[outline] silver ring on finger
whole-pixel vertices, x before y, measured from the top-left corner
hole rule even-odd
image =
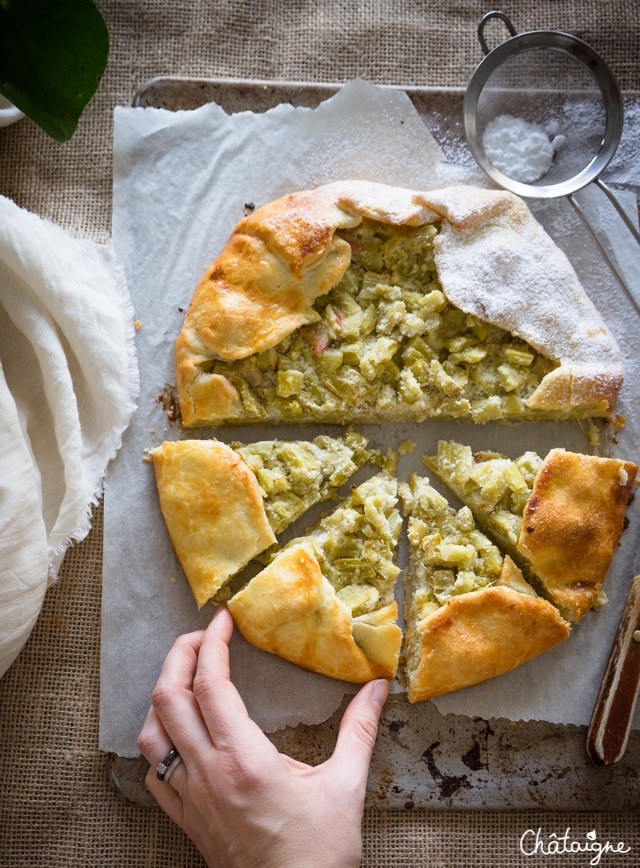
[[[176,748],[173,748],[162,761],[156,766],[156,773],[158,780],[168,783],[172,774],[182,761],[182,758]]]

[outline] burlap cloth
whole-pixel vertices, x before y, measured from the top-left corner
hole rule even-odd
[[[99,3],[111,34],[111,57],[100,90],[81,120],[72,141],[64,145],[55,144],[28,120],[0,131],[0,192],[27,208],[100,241],[111,230],[112,110],[115,104],[129,104],[138,85],[158,74],[272,78],[283,80],[340,81],[360,75],[374,82],[423,85],[465,85],[480,57],[476,36],[477,21],[492,6],[485,2],[412,0],[348,2],[289,0],[180,0],[103,0]],[[4,868],[48,866],[202,866],[196,849],[162,812],[131,807],[118,800],[107,785],[106,756],[98,751],[98,717],[102,511],[97,509],[90,537],[67,554],[58,584],[48,592],[41,617],[25,649],[0,684],[0,865]],[[588,865],[587,855],[527,858],[519,852],[518,839],[529,828],[562,834],[569,825],[576,838],[595,828],[600,840],[633,842],[637,837],[637,817],[623,815],[371,810],[364,817],[364,866],[453,866]],[[546,28],[569,30],[587,40],[610,61],[623,89],[640,89],[640,29],[637,0],[541,0],[535,3],[508,3],[505,7],[519,29]],[[602,865],[637,865],[636,847],[628,857],[607,856]]]

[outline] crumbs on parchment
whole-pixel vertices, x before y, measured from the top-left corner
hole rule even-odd
[[[170,422],[177,422],[180,418],[179,404],[173,387],[170,383],[165,383],[163,390],[155,399],[156,403],[160,404],[167,415]]]

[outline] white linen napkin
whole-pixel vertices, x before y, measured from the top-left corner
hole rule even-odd
[[[124,276],[110,246],[72,237],[59,227],[22,209],[6,197],[0,197],[0,677],[5,673],[25,643],[38,616],[46,588],[55,580],[67,546],[84,538],[90,529],[91,509],[100,494],[107,463],[116,454],[138,397],[138,374],[134,343],[134,315]]]

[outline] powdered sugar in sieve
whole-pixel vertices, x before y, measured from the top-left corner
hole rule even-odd
[[[485,127],[482,143],[486,156],[494,166],[511,178],[524,183],[531,183],[545,176],[551,167],[555,151],[567,141],[563,135],[557,135],[551,140],[549,136],[558,130],[558,123],[552,120],[544,126],[506,114],[496,117]]]

